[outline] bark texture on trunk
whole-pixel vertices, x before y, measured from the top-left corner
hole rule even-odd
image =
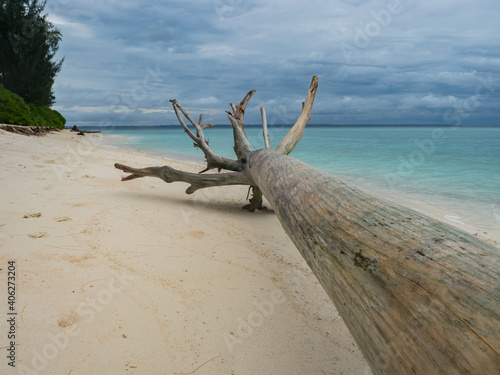
[[[213,168],[231,171],[217,174],[193,174],[166,167],[135,168],[119,164],[114,166],[130,174],[123,181],[148,176],[160,178],[167,182],[181,181],[189,183],[188,194],[205,187],[240,184],[251,186],[253,196],[246,208],[251,211],[262,208],[262,195],[269,201],[284,228],[332,300],[376,375],[397,374],[500,374],[500,250],[456,228],[411,210],[377,198],[345,184],[336,178],[288,156],[301,138],[310,115],[318,84],[317,77],[313,77],[301,114],[289,133],[274,151],[270,149],[266,129],[265,110],[262,114],[266,149],[254,151],[244,132],[244,111],[254,91],[250,91],[238,105],[232,104],[228,117],[233,126],[236,160],[219,157],[208,145],[203,134],[202,116],[197,123],[173,100],[174,109],[184,129],[206,156],[207,167],[203,172]],[[181,114],[189,120],[197,133],[192,133],[182,119]]]
[[[272,206],[284,228],[334,303],[357,342],[375,374],[500,374],[500,250],[475,237],[446,224],[406,208],[379,199],[347,185],[335,178],[295,159],[264,149],[253,154],[249,171],[252,177]]]

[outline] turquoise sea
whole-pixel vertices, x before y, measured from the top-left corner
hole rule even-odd
[[[420,126],[408,127],[353,127],[307,126],[303,139],[290,155],[334,175],[365,190],[428,213],[433,213],[445,220],[471,225],[480,230],[500,230],[500,128]],[[153,126],[149,127],[118,127],[102,129],[103,133],[113,136],[104,138],[111,146],[133,149],[165,157],[204,163],[203,153],[196,148],[180,126]],[[234,158],[232,128],[223,126],[204,130],[206,135],[213,150],[221,155]],[[263,147],[262,127],[246,127],[246,131],[249,139],[256,149]],[[272,147],[276,147],[291,126],[276,126],[269,129]]]

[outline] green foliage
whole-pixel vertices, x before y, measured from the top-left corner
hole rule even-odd
[[[49,107],[54,104],[55,98],[53,94],[52,87],[56,76],[60,70],[64,59],[57,61],[53,61],[62,37],[60,32],[47,18],[47,14],[43,14],[46,1],[30,0],[0,0],[0,82],[8,89],[23,97],[25,101],[41,106]]]
[[[4,88],[5,87],[0,83],[0,123],[17,125],[40,126],[47,126],[62,129],[66,122],[65,118],[58,112],[47,107],[41,106],[37,106],[31,103],[27,103],[18,95]]]

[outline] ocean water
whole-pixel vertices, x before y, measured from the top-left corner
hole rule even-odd
[[[308,126],[302,139],[291,155],[296,158],[325,171],[363,189],[405,205],[427,211],[460,225],[464,223],[485,230],[500,230],[500,128],[432,127],[344,127]],[[135,127],[102,129],[104,134],[113,135],[105,138],[114,146],[139,150],[143,152],[182,160],[204,162],[204,155],[200,150],[193,147],[193,143],[180,126],[164,126],[160,127]],[[214,151],[223,156],[234,158],[232,129],[226,127],[205,129],[205,135]],[[263,147],[262,129],[258,127],[246,127],[246,133],[255,150]],[[276,146],[287,132],[290,126],[269,128],[272,148]]]

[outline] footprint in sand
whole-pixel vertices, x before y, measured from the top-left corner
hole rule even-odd
[[[88,254],[80,255],[82,256],[77,256],[65,255],[61,256],[61,258],[73,264],[75,263],[79,263],[88,260],[96,258],[94,257],[96,256],[86,253]]]
[[[202,231],[196,230],[188,233],[186,234],[193,238],[200,239],[205,238],[203,237],[207,236],[207,233],[206,233]]]
[[[27,214],[22,217],[24,218],[37,218],[41,217],[42,214],[40,213],[33,213],[31,214]]]
[[[57,322],[59,326],[64,328],[72,325],[76,323],[79,319],[78,315],[75,311],[71,310],[70,312],[62,315]]]
[[[34,239],[45,238],[49,236],[48,233],[44,232],[37,232],[28,235],[29,237]]]
[[[57,222],[67,222],[72,220],[71,218],[67,217],[58,217],[53,219]]]
[[[72,207],[85,207],[88,205],[85,203],[74,203],[72,204],[68,204]]]

